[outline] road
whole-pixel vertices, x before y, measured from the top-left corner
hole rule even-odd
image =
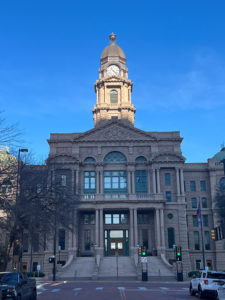
[[[135,300],[139,299],[144,300],[168,300],[172,300],[180,299],[178,300],[193,299],[188,292],[189,283],[165,282],[94,282],[82,282],[62,281],[60,282],[43,282],[37,283],[38,291],[38,300],[59,300],[63,299],[68,300],[74,299],[85,300]]]

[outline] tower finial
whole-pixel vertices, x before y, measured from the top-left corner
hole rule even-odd
[[[110,41],[111,43],[116,41],[116,34],[115,34],[112,32],[109,36]]]

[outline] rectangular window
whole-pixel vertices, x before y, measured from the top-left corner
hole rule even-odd
[[[205,250],[210,250],[210,235],[209,231],[204,231],[204,236]]]
[[[196,250],[200,250],[199,236],[199,232],[198,231],[194,231],[194,249]]]
[[[204,181],[200,181],[200,187],[201,191],[206,191],[206,182]]]
[[[192,198],[191,200],[192,208],[197,208],[197,199],[196,198]]]
[[[166,191],[165,193],[167,203],[168,202],[172,202],[172,195],[171,191]]]
[[[123,213],[116,213],[114,214],[105,214],[105,222],[106,226],[108,224],[116,224],[114,225],[121,224],[128,224],[128,215]]]
[[[139,213],[137,215],[137,220],[138,224],[150,224],[150,216],[149,214]]]
[[[87,251],[91,250],[91,234],[90,230],[85,230],[84,233],[84,249]]]
[[[37,271],[37,268],[38,262],[33,262],[32,269],[33,272]]]
[[[171,177],[170,173],[165,173],[165,185],[171,185]]]
[[[201,260],[196,260],[196,270],[200,270],[201,268]]]
[[[65,175],[61,175],[61,184],[62,186],[66,186],[67,182],[67,176]]]
[[[82,224],[87,225],[94,225],[95,223],[95,214],[93,213],[85,213],[84,215],[83,213],[81,220],[82,218]]]
[[[23,252],[27,253],[28,252],[29,244],[28,235],[29,234],[25,233],[23,235]]]
[[[95,171],[85,171],[84,174],[84,193],[95,193],[96,191],[96,175]]]
[[[202,208],[207,208],[207,198],[203,197],[202,200]]]
[[[193,217],[193,227],[198,227],[198,217],[195,215],[191,216]]]
[[[59,229],[58,232],[58,245],[60,248],[60,250],[65,250],[65,229]]]
[[[104,192],[107,193],[118,193],[127,192],[127,175],[126,171],[105,171],[104,174]]]
[[[203,226],[207,227],[208,225],[208,215],[203,215]]]
[[[195,192],[196,190],[196,185],[195,181],[190,181],[190,191]]]
[[[137,170],[135,171],[136,185],[136,193],[147,193],[147,174],[146,170]]]
[[[175,241],[174,228],[170,227],[169,229],[168,227],[168,248],[172,249],[174,244],[175,244]]]
[[[33,252],[39,252],[39,234],[38,233],[34,233],[33,236]]]

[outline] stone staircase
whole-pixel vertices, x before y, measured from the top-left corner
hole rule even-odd
[[[137,273],[136,268],[131,258],[126,256],[122,256],[114,257],[116,256],[112,257],[105,257],[101,259],[98,275],[98,279],[101,280],[115,280],[119,279],[126,280],[136,280],[137,278]]]
[[[63,267],[57,274],[57,278],[64,279],[82,280],[83,279],[89,280],[93,278],[93,277],[96,272],[96,267],[95,258],[93,257],[77,257],[64,271]]]
[[[151,256],[147,257],[147,264],[148,276],[149,280],[173,280],[175,279],[175,275],[171,268],[170,268],[164,264],[164,262],[158,257],[154,256]]]

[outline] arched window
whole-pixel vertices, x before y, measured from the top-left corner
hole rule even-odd
[[[114,151],[109,153],[105,156],[104,161],[104,162],[113,163],[119,163],[126,162],[127,160],[123,153],[116,151]]]
[[[115,90],[111,90],[110,93],[110,103],[113,104],[117,104],[118,102],[118,92]]]
[[[92,157],[88,157],[84,159],[84,163],[94,163],[97,161]]]
[[[135,162],[139,163],[143,163],[147,162],[147,159],[143,156],[138,156],[135,160]]]
[[[168,230],[168,248],[171,248],[169,249],[173,248],[173,246],[175,243],[174,229],[173,227],[169,227]]]
[[[222,177],[219,182],[219,187],[221,191],[225,191],[225,177]]]

